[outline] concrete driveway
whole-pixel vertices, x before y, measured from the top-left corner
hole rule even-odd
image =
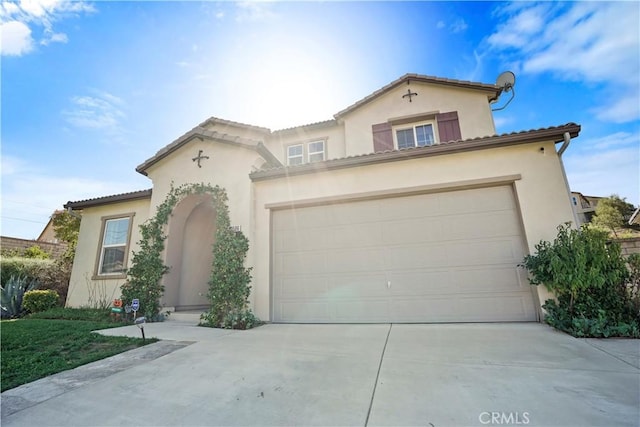
[[[534,426],[636,426],[640,424],[640,368],[638,364],[639,340],[578,340],[541,324],[361,325],[267,325],[248,331],[228,331],[208,329],[173,321],[146,325],[147,335],[169,340],[13,389],[2,394],[2,426],[33,426],[212,425],[435,426],[529,425]],[[104,331],[108,334],[140,335],[133,326]]]

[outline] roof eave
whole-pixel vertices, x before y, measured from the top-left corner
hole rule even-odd
[[[259,152],[258,147],[262,142],[236,136],[231,136],[204,129],[200,127],[196,127],[160,150],[156,155],[148,159],[137,167],[136,171],[144,176],[148,176],[147,169],[173,153],[175,151],[188,143],[194,139],[217,141],[224,143],[236,145]]]
[[[69,201],[62,206],[66,209],[80,209],[116,203],[138,200],[150,198],[152,194],[152,189],[147,189],[134,192],[120,194],[78,201]]]
[[[334,117],[337,121],[347,114],[360,107],[372,101],[383,94],[408,81],[412,80],[427,83],[451,86],[467,89],[483,91],[488,94],[488,103],[497,100],[503,88],[494,85],[458,80],[446,79],[423,75],[409,73],[377,90],[346,108],[335,114]]]
[[[412,149],[388,151],[315,163],[292,167],[252,172],[249,177],[253,181],[258,181],[319,172],[374,164],[413,159],[500,147],[551,140],[558,142],[562,141],[564,133],[568,132],[572,138],[578,136],[580,129],[579,125],[572,123],[563,126],[518,133],[514,133],[452,142],[426,147]]]

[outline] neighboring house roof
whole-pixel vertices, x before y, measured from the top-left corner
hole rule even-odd
[[[353,167],[371,164],[395,161],[462,152],[515,145],[546,140],[555,140],[559,142],[563,140],[564,133],[568,132],[572,138],[578,136],[581,126],[574,123],[569,123],[564,125],[558,126],[491,136],[448,142],[429,146],[387,151],[367,154],[293,166],[268,169],[257,171],[250,174],[250,178],[255,181],[288,176],[312,173],[320,171]]]
[[[336,119],[341,117],[393,89],[399,85],[412,81],[442,85],[478,90],[486,92],[488,97],[489,102],[496,100],[500,95],[502,88],[495,85],[451,79],[409,73],[390,83],[334,115]]]
[[[55,210],[53,214],[50,216],[49,220],[36,240],[42,242],[42,241],[54,243],[58,243],[58,239],[55,238],[55,231],[53,227],[53,220],[55,216],[64,212],[65,211],[59,210]]]
[[[629,225],[640,225],[640,207],[638,207],[634,212],[628,222]]]
[[[71,208],[72,209],[79,209],[127,201],[131,201],[141,199],[150,198],[152,194],[152,189],[146,189],[137,191],[101,197],[77,201],[68,201],[64,206],[65,209]]]
[[[201,126],[197,126],[189,131],[160,150],[152,157],[148,159],[137,167],[135,171],[147,176],[146,170],[151,166],[169,155],[176,150],[194,139],[202,139],[213,140],[243,147],[255,151],[263,157],[267,162],[267,167],[277,167],[282,166],[280,162],[266,147],[262,142],[253,139],[230,135],[208,130]],[[214,119],[219,122],[222,119]]]

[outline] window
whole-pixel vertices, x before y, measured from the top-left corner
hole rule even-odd
[[[424,124],[422,125],[418,125],[410,128],[398,129],[396,131],[397,146],[399,149],[428,146],[435,144],[435,136],[433,126],[432,124]]]
[[[130,227],[132,216],[124,217],[103,219],[103,231],[98,264],[98,275],[120,275],[124,274],[126,267],[126,263],[128,240],[130,232]]]
[[[304,159],[303,152],[303,147],[302,143],[297,145],[292,145],[287,148],[287,163],[289,166],[302,164]]]
[[[314,140],[309,142],[296,144],[286,147],[287,159],[287,166],[299,165],[306,163],[320,162],[325,160],[325,140]]]
[[[308,159],[309,163],[316,162],[324,160],[324,141],[316,141],[308,143]]]

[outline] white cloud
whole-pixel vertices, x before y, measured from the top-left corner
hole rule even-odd
[[[67,202],[137,190],[129,184],[107,180],[103,181],[83,178],[61,174],[54,175],[37,167],[20,158],[2,155],[2,196],[3,202],[0,208],[0,212],[2,219],[2,235],[30,239],[36,238],[40,233],[54,210],[59,209]]]
[[[96,11],[92,4],[82,1],[50,0],[22,0],[18,2],[3,2],[0,6],[0,24],[2,28],[2,42],[0,46],[0,54],[18,56],[29,53],[33,48],[34,38],[37,38],[40,45],[46,46],[52,43],[65,43],[69,40],[66,34],[54,30],[54,24],[63,19],[84,13],[91,13]]]
[[[468,26],[465,21],[461,18],[458,18],[451,24],[450,29],[452,33],[458,33],[462,32],[468,28]]]
[[[271,4],[265,1],[240,1],[235,3],[237,8],[236,15],[236,22],[256,22],[268,20],[276,16],[276,15],[271,9]]]
[[[527,49],[531,44],[533,36],[542,30],[547,20],[550,9],[550,4],[539,4],[524,9],[520,8],[515,10],[508,8],[501,11],[500,15],[508,15],[507,21],[499,25],[497,32],[493,34],[489,37],[488,41],[493,47],[510,48],[522,48]]]
[[[31,31],[27,25],[18,21],[8,21],[10,22],[0,23],[0,47],[2,55],[15,56],[19,56],[30,52],[33,48],[33,40],[31,35]]]
[[[603,106],[592,109],[592,111],[596,116],[600,120],[608,122],[621,123],[629,122],[640,118],[640,87],[636,89],[629,89],[630,93],[622,94],[619,99]]]
[[[92,95],[75,96],[70,99],[72,105],[71,109],[63,110],[62,114],[68,123],[79,128],[83,128],[107,130],[116,133],[121,132],[121,122],[126,116],[120,107],[125,105],[122,99],[107,92],[96,90],[91,90]]]
[[[452,33],[459,33],[464,31],[468,28],[468,24],[463,19],[458,17],[454,18],[448,26],[449,31]],[[438,29],[442,29],[447,28],[447,24],[441,20],[437,22],[436,27]]]
[[[614,193],[626,198],[631,203],[638,205],[640,193],[640,183],[638,179],[640,175],[640,133],[617,132],[612,134],[581,141],[579,138],[574,141],[563,157],[568,179],[572,190],[596,196],[607,196]]]
[[[640,148],[640,133],[633,134],[628,132],[624,132],[620,131],[615,133],[598,138],[594,138],[580,141],[577,142],[580,147],[586,147],[589,151],[602,150],[614,147],[625,146]]]
[[[640,118],[640,38],[637,31],[640,25],[639,13],[640,5],[636,2],[577,2],[567,5],[559,5],[551,3],[535,4],[519,4],[516,9],[510,5],[497,14],[507,18],[486,41],[493,49],[518,58],[515,62],[526,73],[553,73],[557,78],[567,81],[583,81],[587,83],[603,84],[606,95],[601,97],[603,104],[593,109],[600,120],[622,123]]]
[[[64,33],[55,33],[46,31],[45,34],[46,36],[40,42],[41,45],[46,46],[50,44],[51,43],[67,43],[68,41],[68,36]]]

